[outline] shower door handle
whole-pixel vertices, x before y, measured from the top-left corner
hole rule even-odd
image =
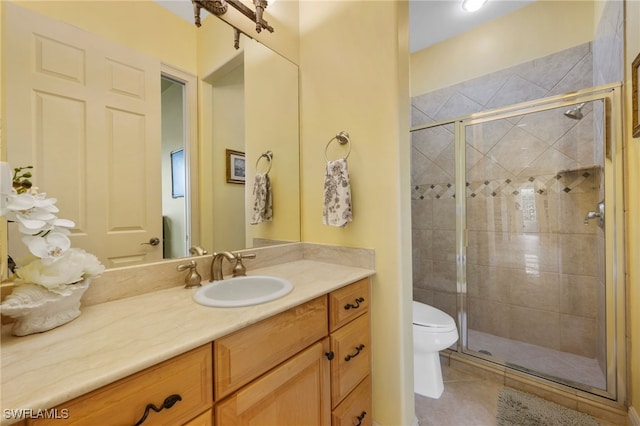
[[[604,201],[601,201],[597,206],[597,210],[595,211],[589,211],[585,217],[584,222],[584,224],[588,224],[589,220],[593,219],[598,218],[598,225],[601,227],[605,226],[604,225],[605,212],[604,209]]]

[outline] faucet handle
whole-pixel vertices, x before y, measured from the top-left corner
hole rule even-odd
[[[255,253],[233,253],[236,260],[233,269],[233,277],[242,276],[246,276],[246,267],[242,264],[242,259],[251,259],[256,258]]]
[[[176,269],[180,272],[187,270],[190,270],[185,278],[185,288],[188,288],[201,286],[201,277],[197,270],[197,264],[195,260],[191,260],[189,263],[185,264],[178,265]]]

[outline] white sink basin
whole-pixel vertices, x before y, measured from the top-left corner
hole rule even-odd
[[[255,276],[236,277],[213,282],[202,287],[197,290],[194,295],[194,300],[201,305],[216,307],[236,307],[256,305],[277,299],[287,294],[293,289],[293,285],[287,280],[279,277],[255,275]]]

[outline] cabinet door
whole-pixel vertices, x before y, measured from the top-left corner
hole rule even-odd
[[[323,296],[269,318],[214,341],[214,394],[215,400],[221,399],[249,382],[327,335],[327,298]]]
[[[330,371],[329,362],[325,355],[329,348],[329,339],[325,338],[252,382],[222,401],[216,404],[214,412],[214,424],[228,426],[238,425],[273,426],[329,425],[331,420],[330,393]]]

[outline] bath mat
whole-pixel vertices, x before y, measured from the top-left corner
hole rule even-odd
[[[518,391],[512,388],[504,387],[500,392],[498,400],[497,417],[497,426],[598,426],[599,424],[592,416],[559,405],[530,394]]]

